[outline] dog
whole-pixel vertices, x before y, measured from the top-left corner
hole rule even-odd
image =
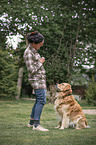
[[[56,112],[59,116],[59,122],[57,127],[56,128],[64,129],[65,128],[69,128],[70,126],[77,129],[85,128],[89,128],[88,125],[86,118],[83,111],[82,110],[81,106],[78,103],[74,98],[74,95],[73,97],[72,92],[71,85],[67,83],[60,83],[62,84],[57,84],[56,87],[59,92],[58,91],[55,97],[56,97],[55,103],[54,101],[55,106],[55,110]]]

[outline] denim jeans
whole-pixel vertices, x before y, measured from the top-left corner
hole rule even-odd
[[[44,89],[35,89],[34,92],[35,90],[35,95],[36,99],[34,105],[32,109],[31,116],[29,116],[35,120],[38,120],[40,123],[40,118],[44,104],[46,103],[46,90]]]

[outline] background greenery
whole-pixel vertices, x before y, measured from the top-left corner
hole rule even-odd
[[[72,85],[88,85],[89,79],[92,83],[96,81],[96,50],[95,52],[96,44],[96,32],[95,34],[96,26],[96,9],[95,4],[96,6],[96,0],[82,0],[84,1],[76,0],[48,0],[50,1],[44,0],[4,0],[0,0],[0,37],[1,42],[0,45],[0,81],[1,79],[0,86],[0,97],[10,98],[14,98],[17,94],[16,90],[18,77],[18,73],[21,67],[25,68],[24,69],[23,74],[22,89],[21,94],[22,96],[26,95],[31,96],[32,91],[28,82],[27,72],[26,67],[23,60],[23,54],[28,44],[26,38],[27,33],[37,30],[44,35],[45,39],[44,45],[39,51],[40,54],[46,58],[46,62],[43,64],[46,70],[47,82],[47,88],[50,89],[50,86],[59,83],[64,82],[68,82]],[[22,36],[22,42],[20,42],[15,50],[10,46],[6,44],[7,36],[11,36],[19,34]],[[93,69],[87,69],[83,66],[89,66],[87,67],[93,66]]]
[[[24,145],[38,145],[36,144],[43,145],[87,145],[95,145],[96,143],[96,115],[87,115],[86,113],[86,116],[88,123],[91,127],[92,128],[86,129],[77,130],[72,128],[61,130],[53,128],[57,126],[57,117],[55,113],[54,106],[55,105],[50,104],[46,104],[42,113],[41,120],[41,125],[49,129],[49,132],[45,132],[33,131],[32,128],[28,128],[27,125],[29,121],[30,117],[31,109],[34,102],[35,101],[23,101],[25,100],[19,101],[1,101],[0,99],[0,145]],[[84,103],[84,102],[81,102],[81,106],[83,104],[85,110],[87,106]],[[95,107],[91,106],[90,105],[89,109],[92,108],[92,109]]]

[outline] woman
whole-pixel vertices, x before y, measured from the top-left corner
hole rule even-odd
[[[45,70],[43,66],[44,61],[45,63],[45,59],[43,56],[41,59],[40,55],[39,55],[37,50],[42,46],[43,46],[44,40],[44,39],[43,35],[42,35],[36,31],[31,33],[30,32],[27,36],[27,39],[29,43],[29,45],[27,49],[25,50],[24,55],[24,60],[27,67],[28,72],[29,82],[34,90],[35,92],[35,94],[36,100],[32,109],[30,121],[28,125],[28,127],[32,127],[33,125],[33,130],[48,131],[49,131],[49,130],[42,127],[41,128],[40,122],[40,118],[42,111],[44,104],[45,106],[46,100],[46,91],[45,93],[46,85],[46,79]]]

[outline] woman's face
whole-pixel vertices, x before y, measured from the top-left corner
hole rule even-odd
[[[43,41],[37,44],[33,43],[32,46],[36,49],[40,49],[41,46],[43,46],[44,40]]]

